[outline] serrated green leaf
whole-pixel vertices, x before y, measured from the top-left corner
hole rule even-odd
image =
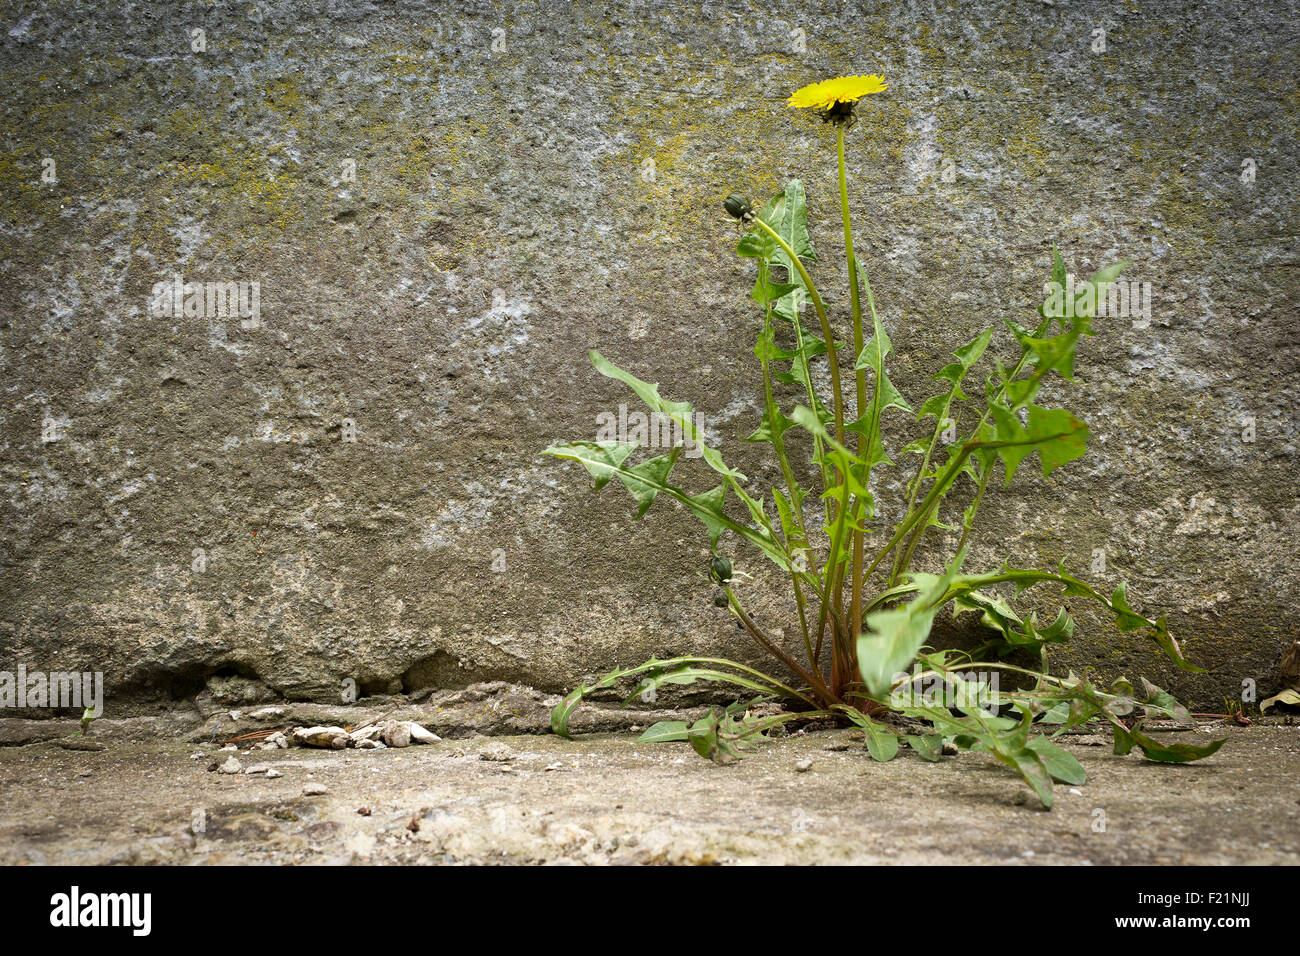
[[[981,358],[992,338],[993,329],[989,328],[983,331],[970,342],[953,351],[953,355],[957,357],[962,368],[967,371]]]
[[[615,474],[639,504],[635,517],[639,519],[645,515],[660,490],[667,485],[669,474],[677,460],[680,449],[674,449],[672,453],[649,459],[629,469],[621,469]]]
[[[1010,483],[1021,461],[1036,450],[1039,454],[1045,476],[1057,467],[1086,453],[1087,427],[1070,413],[1061,409],[1049,410],[1033,405],[1029,406],[1027,424],[1023,426],[1013,410],[995,403],[991,408],[995,429],[994,446],[1006,469],[1006,484]]]
[[[786,283],[770,283],[768,288],[756,287],[753,295],[761,306],[770,299],[775,314],[791,322],[799,322],[799,314],[812,300],[798,271],[784,251],[764,230],[756,227],[744,235],[737,246],[737,253],[744,257],[765,259],[786,269]],[[805,191],[801,180],[792,180],[783,191],[775,195],[758,214],[788,245],[802,262],[815,262],[817,258],[808,233]]]
[[[1044,438],[1042,442],[1033,446],[1039,453],[1044,477],[1056,468],[1086,454],[1086,443],[1089,433],[1087,427],[1070,413],[1062,409],[1047,410],[1030,404],[1027,428],[1030,438]],[[1056,436],[1049,439],[1045,436]]]
[[[732,481],[743,480],[745,476],[727,466],[719,453],[705,442],[695,423],[692,405],[688,402],[669,401],[660,395],[657,384],[644,381],[608,361],[595,349],[588,351],[594,368],[603,375],[627,384],[649,408],[668,419],[679,427],[684,438],[699,450],[700,456],[712,469]]]
[[[1141,721],[1128,732],[1131,739],[1142,751],[1147,758],[1157,762],[1184,763],[1206,758],[1216,753],[1228,739],[1221,738],[1202,746],[1182,743],[1166,744],[1151,737],[1141,731]]]
[[[1121,585],[1112,599],[1108,599],[1085,582],[1071,575],[1061,563],[1056,572],[1011,568],[1008,564],[990,574],[957,576],[952,579],[949,589],[941,604],[992,584],[1010,582],[1015,584],[1017,596],[1028,588],[1041,583],[1056,583],[1064,586],[1062,596],[1081,596],[1099,602],[1115,615],[1117,625],[1122,631],[1147,629],[1153,639],[1179,668],[1191,672],[1204,672],[1184,657],[1177,643],[1169,633],[1165,616],[1153,621],[1138,614],[1129,608]]]
[[[918,596],[900,608],[873,612],[864,619],[865,632],[857,640],[858,663],[868,694],[878,699],[890,690],[895,675],[906,670],[929,635],[938,606],[938,600],[947,590],[960,568],[964,552],[955,557],[944,575],[938,576],[915,573],[911,577],[918,587]]]
[[[617,472],[624,461],[637,447],[635,443],[612,441],[580,441],[560,444],[546,448],[542,453],[580,462],[594,479],[593,489],[598,490],[604,487]]]
[[[710,490],[697,495],[686,496],[685,505],[706,527],[710,540],[710,550],[715,552],[721,535],[728,528],[728,520],[723,512],[727,485],[723,483]]]
[[[769,419],[765,416],[761,423],[754,431],[743,439],[749,442],[766,442],[771,443],[773,439],[773,431]],[[781,436],[796,424],[777,409],[775,415],[777,437]]]

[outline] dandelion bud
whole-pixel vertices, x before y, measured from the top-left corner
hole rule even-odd
[[[710,566],[710,573],[714,580],[721,582],[727,582],[732,576],[732,564],[726,557],[716,556],[712,560]]]

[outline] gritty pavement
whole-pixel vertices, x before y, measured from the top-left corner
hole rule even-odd
[[[0,864],[747,864],[991,864],[1298,864],[1300,855],[1300,726],[1218,727],[1186,732],[1202,739],[1226,734],[1230,740],[1215,757],[1190,766],[1164,765],[1112,754],[1108,738],[1082,734],[1063,738],[1089,774],[1082,788],[1057,785],[1055,809],[1045,812],[1018,779],[984,755],[966,753],[931,764],[905,752],[890,764],[873,763],[849,731],[820,731],[767,742],[738,764],[723,767],[701,760],[683,744],[641,744],[630,734],[593,734],[568,741],[552,736],[483,737],[376,751],[283,750],[234,754],[179,741],[111,742],[104,751],[66,750],[54,740],[0,749]],[[269,764],[282,775],[222,774],[207,768],[233,755],[246,768]]]

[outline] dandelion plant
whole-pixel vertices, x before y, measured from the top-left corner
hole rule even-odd
[[[980,509],[1036,455],[1044,477],[1086,454],[1089,429],[1072,412],[1036,403],[1048,377],[1072,382],[1078,345],[1093,332],[1098,303],[1128,263],[1109,265],[1066,293],[1066,265],[1054,247],[1050,295],[1029,326],[1006,319],[1010,356],[997,355],[990,327],[953,352],[953,360],[932,375],[937,389],[914,406],[891,381],[885,368],[894,346],[879,317],[871,285],[855,258],[845,151],[860,100],[888,88],[879,75],[830,79],[799,89],[788,103],[815,112],[834,133],[849,297],[847,316],[831,314],[809,270],[816,262],[802,181],[794,180],[758,210],[738,192],[722,204],[743,230],[735,251],[754,264],[756,282],[750,295],[761,313],[754,353],[760,369],[764,414],[747,441],[771,445],[781,482],[758,497],[699,430],[691,403],[672,400],[593,350],[589,355],[596,371],[629,387],[651,411],[679,428],[685,444],[636,462],[636,441],[579,441],[553,445],[545,453],[583,464],[599,490],[615,478],[633,496],[639,520],[660,496],[673,500],[703,523],[714,555],[707,572],[716,586],[715,600],[778,668],[772,674],[723,658],[683,656],[618,670],[573,691],[552,713],[552,728],[567,737],[570,715],[587,694],[629,681],[637,694],[664,684],[727,682],[754,696],[695,721],[657,723],[643,740],[686,740],[702,755],[726,763],[778,724],[829,719],[861,727],[872,758],[891,760],[904,744],[923,759],[939,759],[954,747],[986,752],[1020,774],[1047,807],[1051,805],[1053,780],[1082,784],[1080,764],[1046,736],[1094,720],[1111,724],[1117,754],[1137,748],[1153,760],[1183,762],[1209,756],[1223,743],[1168,745],[1148,735],[1147,718],[1191,719],[1172,696],[1144,680],[1140,691],[1123,679],[1104,689],[1081,677],[1049,674],[1048,647],[1070,639],[1076,624],[1064,606],[1049,624],[1019,613],[994,589],[1057,586],[1061,597],[1095,601],[1122,631],[1144,632],[1180,669],[1198,671],[1184,656],[1162,616],[1152,619],[1132,609],[1123,583],[1108,595],[1068,571],[1000,567],[971,574],[964,567]],[[769,560],[789,582],[799,641],[790,647],[773,622],[755,620],[743,600],[731,560],[717,551],[725,534],[745,545],[736,554]],[[936,615],[944,608],[978,614],[989,638],[976,652],[931,649],[927,644]],[[883,519],[873,491],[877,469],[898,468],[904,461],[905,490],[891,525]],[[939,575],[914,569],[919,549],[933,528],[961,532]],[[694,492],[672,480],[685,446],[713,478]],[[886,442],[886,425],[923,428],[922,436],[891,453]],[[943,506],[958,488],[967,502],[956,525]],[[823,362],[829,377],[828,393],[817,386],[812,369]],[[798,480],[809,460],[820,487],[806,488]],[[791,386],[799,398],[782,407],[777,385]],[[997,676],[1022,689],[1001,691]],[[1017,652],[1036,666],[1012,664]]]

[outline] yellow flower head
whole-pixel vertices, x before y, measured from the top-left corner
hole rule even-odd
[[[866,95],[877,93],[888,87],[879,75],[871,75],[842,77],[823,81],[806,86],[794,92],[789,99],[789,105],[799,108],[812,107],[829,110],[838,103],[852,104]]]

